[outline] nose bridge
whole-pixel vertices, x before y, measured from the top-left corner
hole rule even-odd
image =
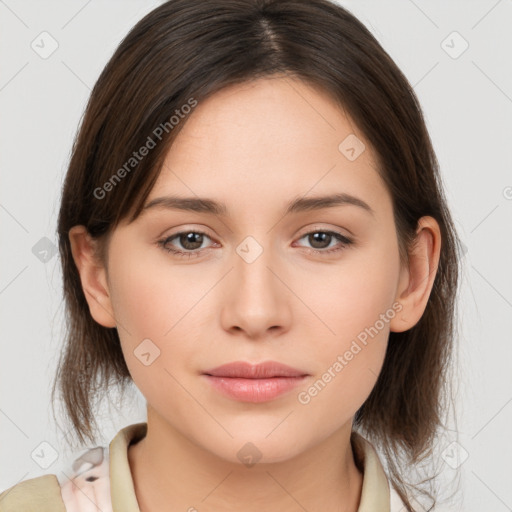
[[[244,238],[235,249],[232,277],[228,301],[224,306],[223,319],[224,327],[230,329],[236,326],[244,330],[251,335],[261,334],[271,327],[282,326],[287,323],[289,310],[286,301],[286,288],[276,275],[280,266],[276,252],[272,249],[271,236],[261,235],[249,235]]]
[[[255,303],[263,302],[268,304],[270,300],[274,300],[276,284],[275,277],[269,268],[279,266],[276,260],[274,252],[271,247],[270,236],[264,236],[260,234],[255,236],[251,235],[246,236],[236,248],[237,259],[235,257],[235,277],[238,283],[237,287],[241,293],[239,299],[243,300],[249,298],[253,298]]]

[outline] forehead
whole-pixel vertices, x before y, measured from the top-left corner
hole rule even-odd
[[[377,171],[376,162],[372,149],[350,117],[326,92],[296,79],[288,77],[271,77],[226,87],[198,104],[177,136],[167,154],[161,173],[146,202],[163,195],[211,197],[240,208],[246,207],[254,203],[264,206],[275,200],[279,204],[299,196],[341,193],[364,196],[366,202],[390,201],[385,187]]]

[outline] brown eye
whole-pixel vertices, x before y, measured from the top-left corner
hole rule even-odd
[[[205,233],[191,230],[189,231],[182,231],[164,239],[158,241],[158,245],[162,247],[166,251],[174,254],[178,256],[190,257],[198,255],[204,247],[202,247],[204,241],[211,238]]]
[[[183,233],[178,235],[178,239],[182,247],[187,250],[192,250],[190,251],[196,250],[200,248],[203,242],[203,234],[194,232],[189,232],[187,233]]]
[[[307,238],[307,242],[311,244],[310,250],[315,253],[322,254],[330,254],[340,250],[353,243],[353,241],[337,232],[317,230],[304,234],[301,239]],[[338,242],[337,244],[331,245],[333,242]],[[330,247],[334,248],[327,250]]]
[[[311,244],[313,248],[320,249],[328,247],[334,236],[325,232],[316,232],[308,234],[308,240]]]

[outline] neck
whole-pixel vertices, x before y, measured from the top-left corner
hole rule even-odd
[[[267,463],[259,462],[251,466],[223,459],[194,443],[175,429],[149,406],[147,435],[143,439],[129,447],[128,455],[135,491],[141,512],[156,512],[171,510],[235,511],[242,510],[249,512],[281,512],[305,510],[356,512],[359,505],[363,477],[356,465],[350,441],[351,421],[328,438],[285,461]]]

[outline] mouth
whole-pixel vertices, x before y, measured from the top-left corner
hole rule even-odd
[[[268,401],[276,398],[291,390],[300,384],[310,375],[306,372],[274,361],[269,361],[255,365],[242,361],[238,361],[220,366],[203,372],[204,378],[218,391],[228,397],[239,401],[256,403]]]

